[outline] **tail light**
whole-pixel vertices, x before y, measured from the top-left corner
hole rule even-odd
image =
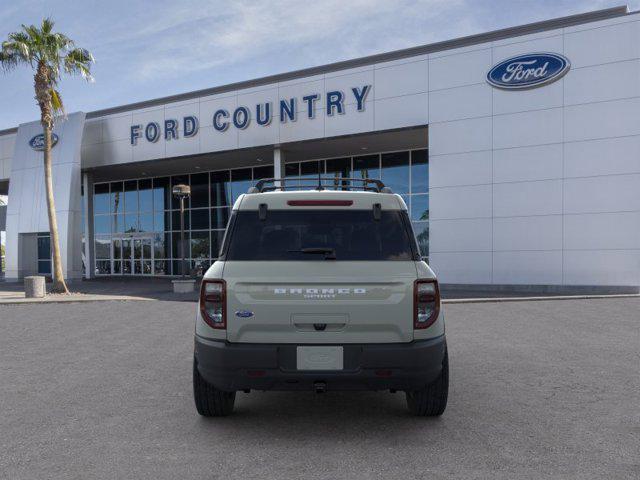
[[[200,310],[203,320],[211,327],[217,329],[226,329],[226,284],[224,280],[213,280],[203,279],[200,294]]]
[[[428,280],[417,280],[414,285],[414,329],[425,329],[432,325],[437,320],[440,309],[440,295],[437,280],[432,279]]]

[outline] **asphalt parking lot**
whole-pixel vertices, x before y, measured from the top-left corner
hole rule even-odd
[[[203,419],[195,413],[191,391],[192,340],[194,303],[159,301],[0,306],[0,477],[10,479],[116,479],[240,478],[244,479],[431,478],[640,478],[640,298],[604,299],[446,305],[451,374],[450,404],[442,419],[422,419],[409,416],[401,393],[239,393],[234,415],[221,419]]]

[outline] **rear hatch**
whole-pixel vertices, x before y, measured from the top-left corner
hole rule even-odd
[[[417,252],[405,210],[381,209],[372,208],[294,208],[268,209],[260,215],[258,210],[237,210],[230,224],[228,244],[225,248],[223,277],[227,286],[227,339],[231,342],[270,343],[385,343],[408,342],[413,340],[413,288],[417,274],[415,264]]]
[[[230,261],[225,264],[224,275],[227,285],[227,339],[231,342],[274,343],[379,343],[408,342],[413,339],[413,288],[416,272],[413,262],[344,262],[328,261],[282,262],[275,265],[271,262]]]

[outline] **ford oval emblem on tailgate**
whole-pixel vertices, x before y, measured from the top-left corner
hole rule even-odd
[[[236,311],[235,314],[237,317],[244,318],[249,318],[253,316],[254,314],[253,312],[245,310],[238,310],[240,311]]]

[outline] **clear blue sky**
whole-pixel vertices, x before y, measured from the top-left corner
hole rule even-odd
[[[64,81],[60,87],[67,111],[89,111],[353,58],[566,15],[621,5],[621,0],[315,0],[266,0],[262,1],[174,0],[135,1],[113,0],[57,0],[39,1],[3,0],[0,4],[0,37],[3,41],[9,32],[17,30],[22,23],[38,23],[43,16],[52,16],[57,23],[57,29],[75,39],[77,44],[92,51],[97,61],[94,68],[95,84],[86,84],[78,79]],[[23,68],[6,74],[0,73],[0,129],[16,126],[20,123],[38,119],[38,113],[33,97],[31,72]],[[631,11],[640,7],[640,0],[627,1]]]

